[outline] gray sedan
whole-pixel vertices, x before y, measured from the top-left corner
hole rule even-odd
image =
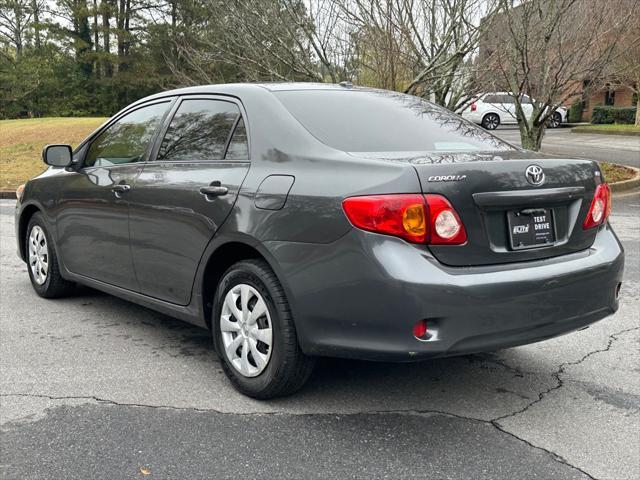
[[[624,261],[622,247],[607,221],[611,206],[610,192],[596,162],[545,156],[513,147],[451,112],[418,98],[393,92],[340,85],[288,84],[238,84],[187,88],[162,93],[137,101],[114,116],[72,151],[69,145],[49,145],[42,154],[49,168],[19,189],[15,216],[19,254],[26,263],[34,290],[48,299],[68,294],[77,283],[90,286],[209,329],[228,378],[242,393],[261,399],[293,393],[305,383],[318,356],[405,361],[499,349],[534,342],[586,327],[616,311]]]

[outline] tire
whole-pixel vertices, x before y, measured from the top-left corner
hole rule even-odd
[[[562,120],[560,113],[556,112],[554,112],[554,113],[550,119],[548,120],[548,124],[549,128],[557,128],[561,126]]]
[[[235,388],[247,396],[258,399],[267,399],[289,395],[300,389],[308,379],[316,360],[303,354],[299,346],[292,316],[283,288],[268,264],[261,260],[245,260],[235,264],[226,271],[216,290],[212,323],[213,342],[225,373]],[[256,311],[257,318],[244,316]],[[243,309],[243,298],[247,298],[247,306]],[[244,321],[239,321],[235,316],[240,316]]]
[[[489,130],[495,130],[500,124],[500,118],[497,114],[493,113],[488,113],[483,117],[481,125],[486,129]]]
[[[57,298],[67,296],[73,291],[75,284],[62,278],[53,240],[46,226],[41,213],[35,213],[29,220],[24,240],[27,268],[32,285],[37,294],[44,298]]]

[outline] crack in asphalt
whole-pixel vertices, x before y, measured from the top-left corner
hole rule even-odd
[[[609,351],[619,336],[632,331],[640,330],[640,326],[622,330],[609,335],[608,340],[604,348],[593,350],[587,353],[576,361],[562,363],[555,372],[551,374],[556,381],[555,385],[539,393],[537,398],[519,410],[490,420],[476,417],[462,415],[440,410],[431,409],[425,410],[380,410],[344,413],[311,413],[293,414],[285,412],[227,412],[210,408],[182,407],[120,402],[91,395],[81,396],[56,396],[41,394],[13,393],[0,394],[0,397],[24,397],[41,398],[51,400],[90,400],[100,404],[117,406],[162,409],[208,413],[214,413],[224,415],[261,416],[272,415],[284,416],[291,415],[326,416],[379,415],[441,415],[490,425],[502,433],[522,442],[531,448],[545,452],[554,460],[579,472],[591,480],[598,479],[579,467],[572,464],[560,455],[550,450],[532,443],[508,430],[498,422],[508,418],[512,418],[525,412],[535,405],[539,403],[550,393],[564,387],[564,381],[561,377],[565,372],[567,367],[578,365],[593,355]],[[490,362],[498,364],[506,368],[515,375],[523,376],[523,372],[516,368],[494,359],[486,359]]]
[[[492,422],[496,422],[519,415],[525,412],[533,406],[539,403],[550,393],[561,388],[565,384],[560,375],[564,374],[567,367],[578,365],[580,364],[593,355],[609,351],[613,344],[618,338],[619,336],[631,331],[640,330],[640,327],[632,327],[614,333],[609,335],[607,343],[605,347],[600,349],[592,350],[576,361],[562,363],[555,372],[550,375],[556,380],[556,385],[538,393],[538,398],[534,400],[521,409],[518,410],[509,414],[498,417],[492,420]]]
[[[285,412],[250,412],[244,413],[226,412],[211,408],[181,407],[118,402],[94,396],[55,396],[40,394],[30,394],[14,393],[12,394],[0,394],[0,397],[27,397],[42,398],[52,400],[91,400],[97,403],[115,406],[147,408],[197,412],[202,413],[214,413],[224,415],[249,416],[331,416],[335,417],[363,415],[413,415],[417,416],[434,415],[439,415],[490,425],[502,433],[522,442],[531,448],[542,451],[548,455],[555,461],[576,470],[591,480],[598,480],[580,468],[571,464],[564,458],[552,451],[533,444],[511,432],[507,431],[493,420],[487,420],[475,417],[462,415],[436,409],[422,410],[380,410],[344,413],[311,413],[293,414]]]

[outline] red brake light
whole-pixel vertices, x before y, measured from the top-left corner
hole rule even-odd
[[[477,110],[477,106],[475,102],[470,105],[470,108],[473,113],[474,112]]]
[[[585,230],[599,226],[606,221],[611,211],[611,194],[610,189],[607,183],[602,183],[597,186],[586,218],[583,223],[583,229]]]
[[[464,226],[451,204],[442,195],[400,194],[380,195],[353,197],[348,198],[343,201],[343,208],[348,218],[353,225],[364,230],[401,237],[413,243],[423,243],[456,245],[465,243],[467,238]]]
[[[378,195],[346,198],[343,202],[343,208],[348,218],[354,226],[369,231],[397,236],[414,243],[424,243],[426,238],[425,203],[423,196],[419,194],[395,194],[391,195]]]

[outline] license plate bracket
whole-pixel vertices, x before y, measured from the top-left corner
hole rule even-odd
[[[512,211],[508,211],[507,215],[509,230],[509,237],[512,250],[519,250],[544,247],[550,246],[554,244],[556,239],[553,213],[552,209],[540,208],[526,209]]]

